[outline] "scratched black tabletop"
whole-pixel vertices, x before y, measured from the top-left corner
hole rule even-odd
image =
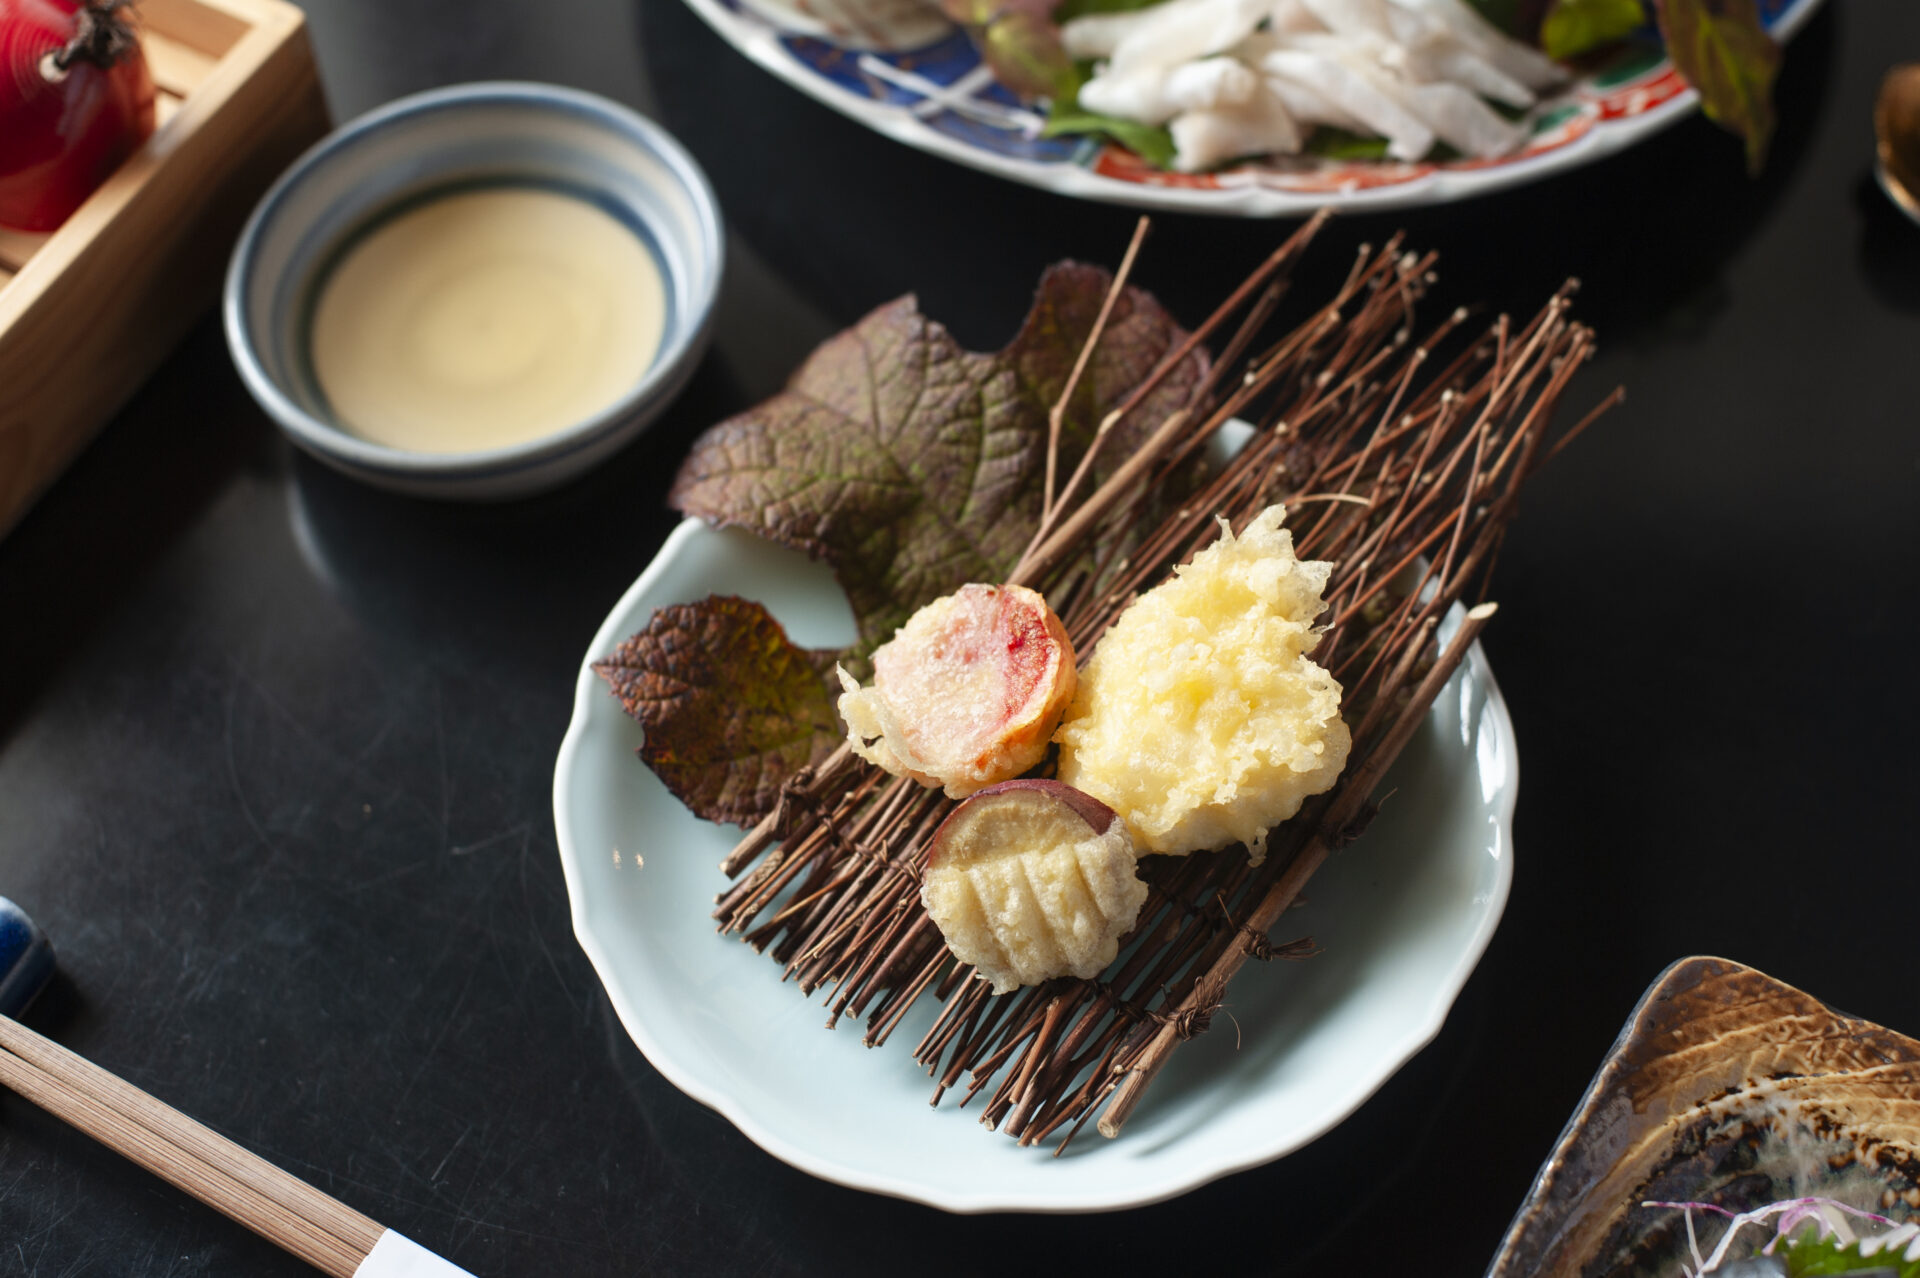
[[[1436,307],[1468,302],[1528,311],[1570,274],[1603,344],[1575,399],[1626,383],[1628,403],[1538,479],[1494,583],[1503,610],[1485,642],[1514,713],[1523,762],[1516,880],[1501,928],[1438,1037],[1346,1122],[1299,1153],[1154,1207],[1108,1216],[963,1218],[826,1184],[786,1166],[660,1077],[623,1032],[571,932],[550,811],[551,774],[584,644],[671,527],[666,481],[697,431],[775,390],[804,351],[877,304],[909,291],[977,349],[1009,338],[1044,264],[1068,256],[1114,261],[1134,215],[1018,187],[902,148],[775,82],[674,1],[311,1],[312,34],[336,119],[439,83],[509,76],[575,84],[637,106],[674,130],[709,171],[731,226],[729,274],[714,346],[685,396],[649,434],[585,480],[537,500],[483,507],[427,503],[363,489],[295,454],[244,393],[209,316],[0,548],[0,886],[52,935],[62,968],[31,1024],[480,1275],[987,1273],[1074,1268],[1317,1275],[1382,1272],[1382,1245],[1419,1255],[1422,1274],[1478,1274],[1638,993],[1672,959],[1707,952],[1749,963],[1854,1014],[1920,1034],[1911,927],[1920,587],[1920,228],[1903,222],[1870,185],[1872,92],[1889,64],[1920,59],[1920,11],[1907,0],[1833,0],[1793,43],[1779,88],[1781,130],[1766,174],[1750,181],[1729,137],[1694,119],[1595,167],[1469,204],[1335,223],[1304,273],[1309,282],[1399,225],[1443,255]],[[0,1097],[0,1274],[125,1276],[297,1274],[300,1264],[15,1098]],[[1273,224],[1162,217],[1138,277],[1190,321],[1275,240]]]

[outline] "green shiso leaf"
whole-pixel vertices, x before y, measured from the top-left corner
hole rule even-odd
[[[1089,134],[1107,136],[1161,170],[1172,168],[1176,153],[1171,134],[1164,126],[1147,125],[1127,119],[1076,109],[1066,111],[1056,110],[1051,113],[1042,133],[1043,137],[1052,137]]]
[[[1872,1270],[1892,1271],[1899,1278],[1920,1278],[1920,1260],[1906,1262],[1901,1259],[1906,1249],[1905,1245],[1884,1250],[1870,1256],[1861,1256],[1857,1242],[1842,1246],[1833,1235],[1821,1236],[1817,1226],[1808,1224],[1782,1246],[1776,1247],[1775,1254],[1785,1258],[1791,1278],[1820,1278]]]
[[[1308,153],[1328,159],[1378,161],[1388,158],[1388,141],[1384,138],[1355,133],[1330,126],[1321,126],[1314,131],[1305,144],[1305,149]]]
[[[1521,38],[1526,38],[1522,33],[1522,27],[1527,18],[1523,11],[1529,7],[1521,0],[1467,0],[1468,4],[1491,24],[1503,32]]]
[[[1075,66],[1073,74],[1052,98],[1048,120],[1042,131],[1042,137],[1085,135],[1104,136],[1134,152],[1156,167],[1164,170],[1172,167],[1176,154],[1171,135],[1166,128],[1086,110],[1079,105],[1077,97],[1080,88],[1092,74],[1092,63],[1080,63]]]
[[[1640,0],[1553,0],[1541,25],[1540,38],[1542,49],[1549,57],[1559,60],[1571,59],[1623,39],[1646,23],[1647,13]]]
[[[1161,0],[1065,0],[1053,10],[1054,21],[1063,24],[1073,18],[1090,14],[1098,14],[1131,12],[1146,8],[1161,2]]]

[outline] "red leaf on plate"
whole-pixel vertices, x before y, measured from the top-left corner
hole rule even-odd
[[[968,353],[908,297],[887,304],[816,349],[779,395],[705,432],[683,465],[669,499],[679,509],[719,525],[736,525],[829,562],[853,607],[863,653],[885,641],[919,606],[968,582],[1002,582],[1038,526],[1050,405],[1059,397],[1112,279],[1100,268],[1068,263],[1049,268],[1018,336],[997,354]],[[1060,475],[1069,475],[1102,420],[1185,336],[1152,296],[1130,287],[1123,293],[1064,418]],[[1146,434],[1191,398],[1209,364],[1197,351],[1174,370],[1140,408],[1115,428],[1095,467],[1097,481],[1128,456]]]
[[[781,781],[799,767],[824,760],[836,747],[842,735],[826,679],[833,666],[834,653],[799,649],[760,604],[731,596],[711,596],[699,603],[663,606],[608,659],[593,664],[625,709],[647,729],[640,756],[682,802],[703,819],[749,824],[774,807]]]

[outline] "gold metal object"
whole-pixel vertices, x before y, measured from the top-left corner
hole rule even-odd
[[[1920,223],[1920,64],[1909,64],[1891,69],[1882,82],[1875,109],[1877,148],[1876,178],[1887,195],[1909,218]]]

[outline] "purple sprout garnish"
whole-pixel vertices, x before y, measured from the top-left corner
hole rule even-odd
[[[1726,1258],[1737,1234],[1750,1225],[1764,1225],[1771,1219],[1774,1232],[1757,1254],[1771,1256],[1780,1243],[1809,1221],[1815,1223],[1818,1238],[1833,1237],[1841,1247],[1854,1243],[1856,1235],[1846,1219],[1851,1217],[1885,1226],[1896,1226],[1895,1220],[1851,1206],[1831,1198],[1814,1196],[1782,1200],[1738,1214],[1718,1205],[1701,1202],[1643,1201],[1642,1207],[1678,1209],[1684,1211],[1689,1247],[1697,1268],[1682,1268],[1688,1278],[1701,1278],[1719,1268]],[[1726,1231],[1710,1255],[1702,1258],[1692,1217],[1695,1210],[1714,1213],[1730,1220]]]

